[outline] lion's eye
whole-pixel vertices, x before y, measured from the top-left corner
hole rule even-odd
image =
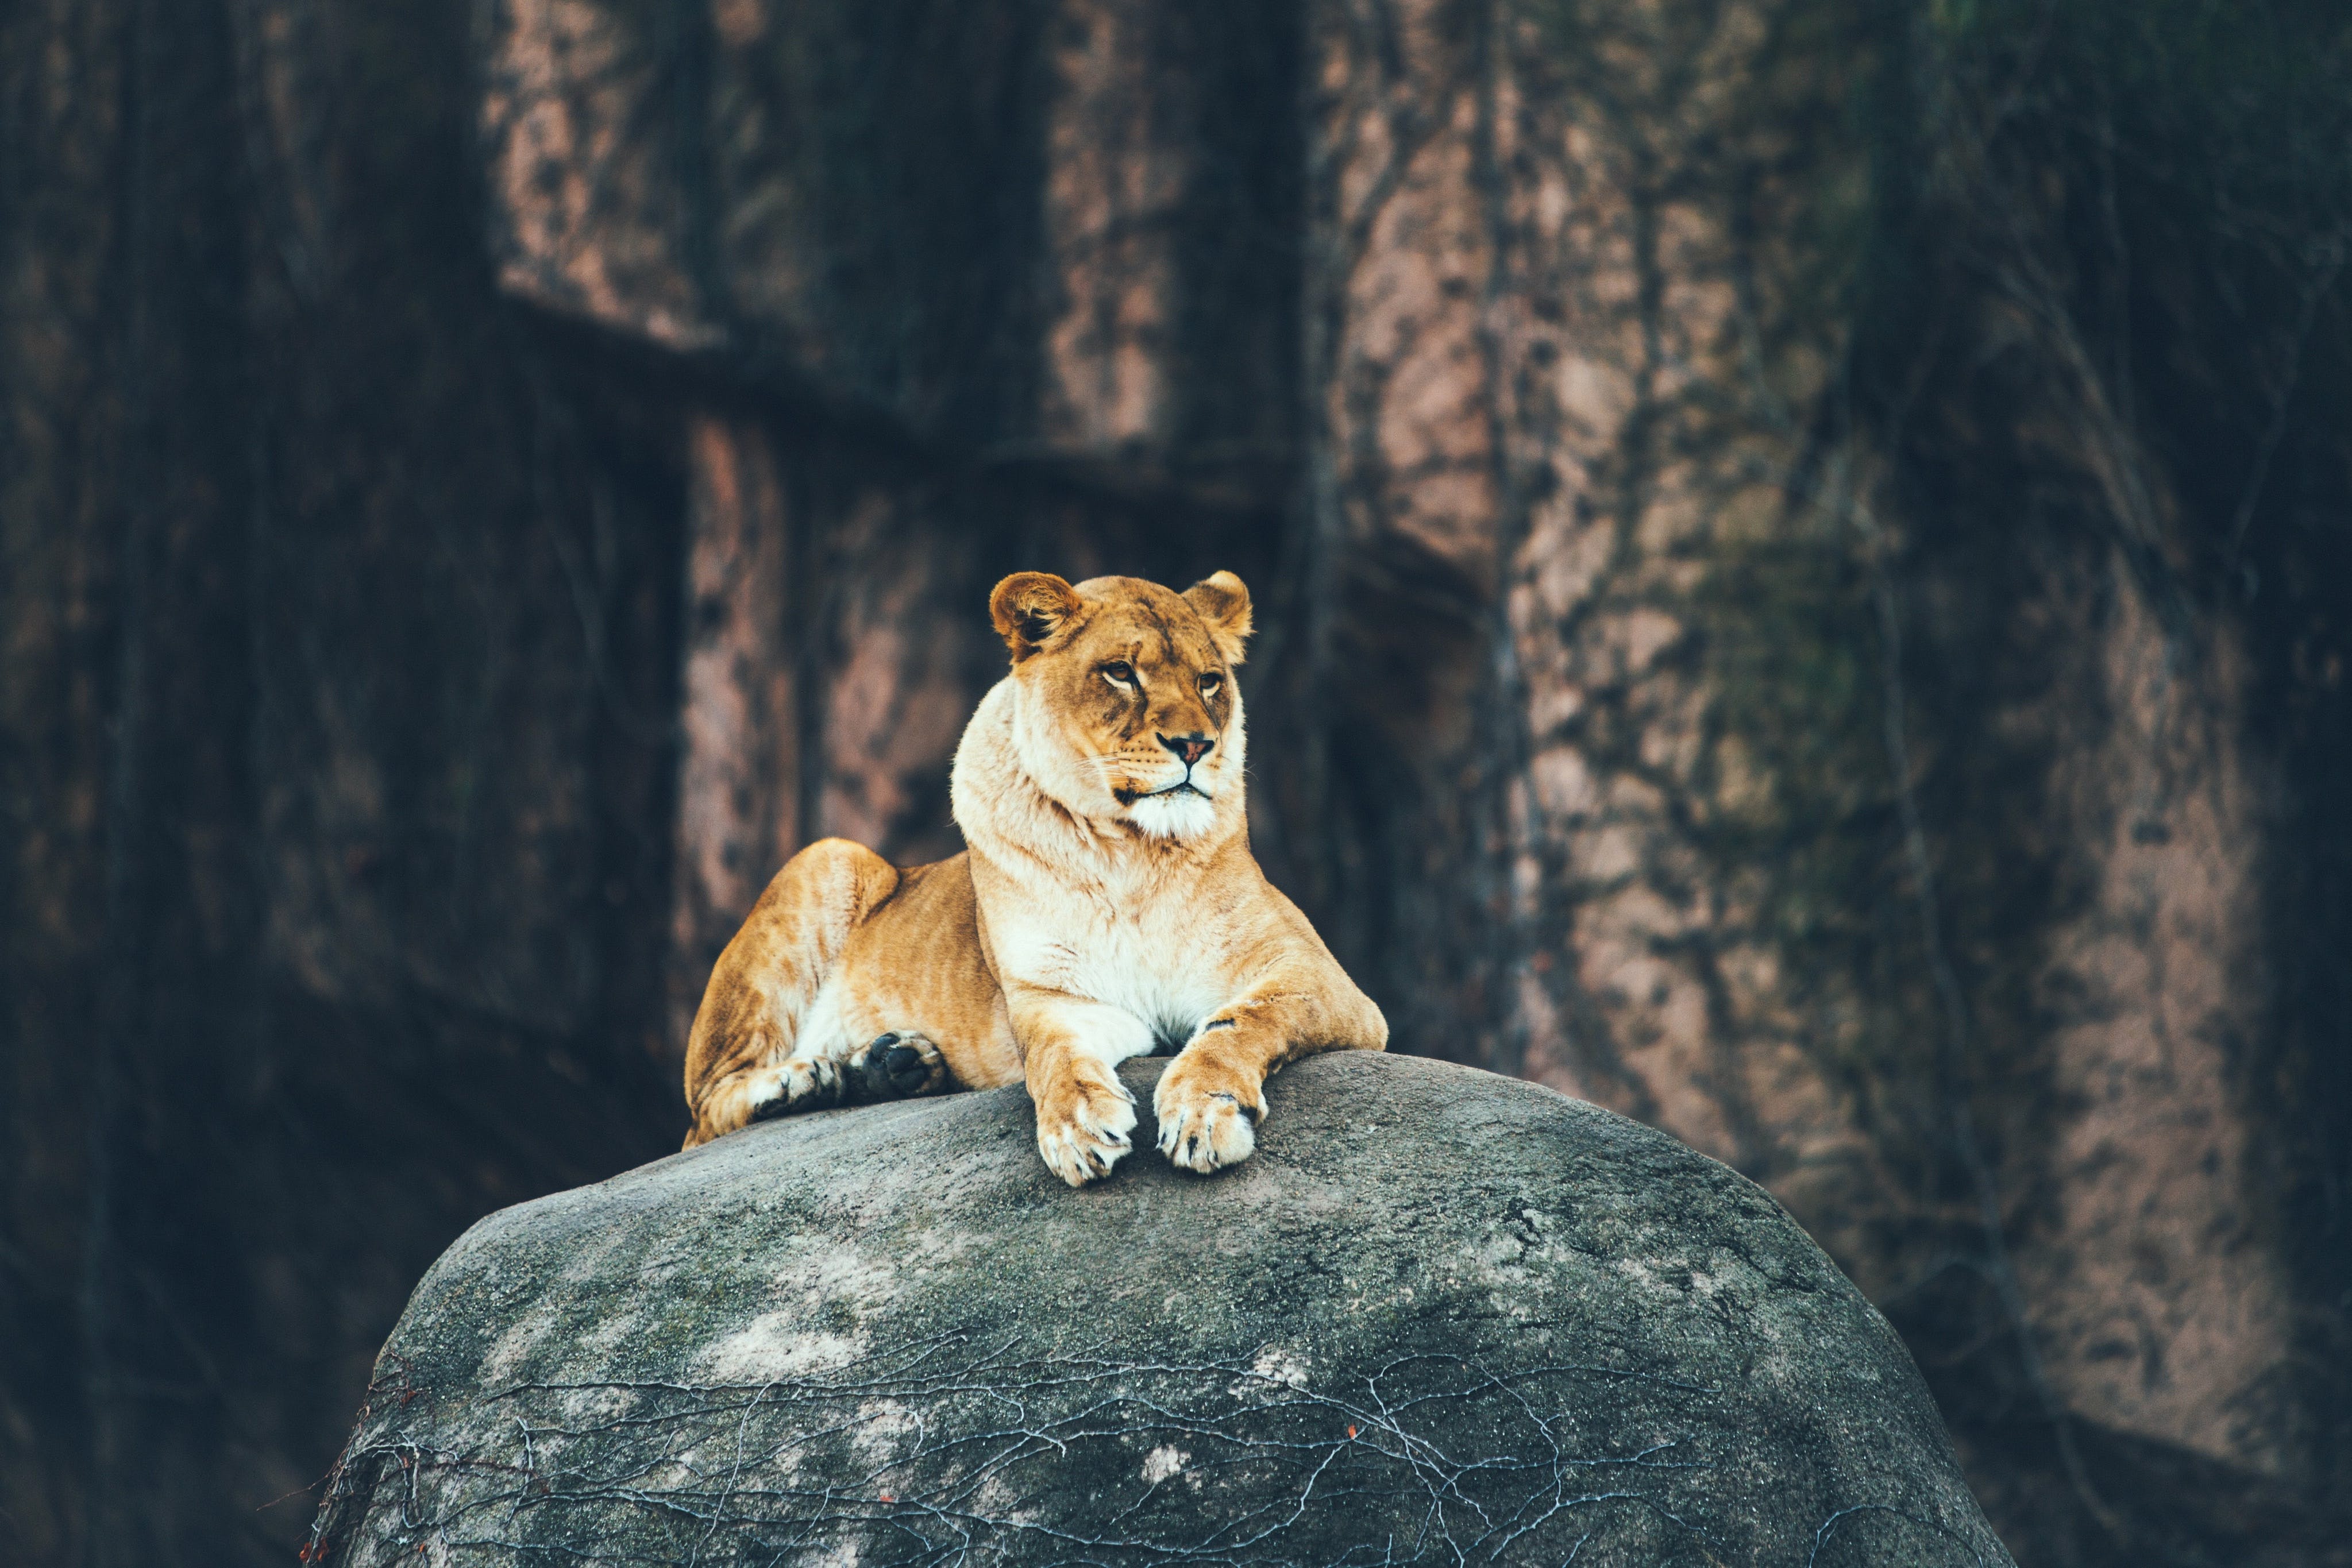
[[[1204,695],[1213,695],[1222,686],[1223,680],[1222,674],[1213,672],[1202,674],[1199,678],[1199,688]]]
[[[1135,673],[1133,666],[1125,661],[1112,661],[1101,666],[1101,674],[1114,684],[1122,686],[1131,687],[1134,682]]]

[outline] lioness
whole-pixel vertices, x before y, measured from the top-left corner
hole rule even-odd
[[[865,847],[835,839],[811,844],[781,869],[718,961],[691,1031],[684,1079],[694,1146],[771,1114],[837,1103],[855,1087],[885,1095],[1025,1082],[1035,1107],[1038,1149],[1053,1172],[1075,1186],[1105,1176],[1129,1150],[1137,1113],[1113,1067],[1165,1041],[1183,1043],[1154,1093],[1160,1151],[1178,1165],[1206,1174],[1250,1156],[1268,1073],[1294,1057],[1333,1048],[1384,1049],[1388,1026],[1292,903],[1265,881],[1246,842],[1244,704],[1232,675],[1251,630],[1250,599],[1240,579],[1221,571],[1180,594],[1141,580],[1103,577],[1076,585],[1038,571],[1009,576],[992,591],[990,614],[1012,653],[1012,671],[983,697],[954,756],[950,802],[969,851],[936,864],[898,870]]]

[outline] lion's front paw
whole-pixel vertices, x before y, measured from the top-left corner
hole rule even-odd
[[[1072,1186],[1080,1186],[1108,1175],[1119,1158],[1131,1150],[1130,1134],[1138,1118],[1130,1098],[1113,1082],[1107,1083],[1081,1080],[1066,1081],[1037,1103],[1037,1144],[1047,1167]]]
[[[1164,1073],[1153,1097],[1159,1127],[1158,1148],[1175,1165],[1204,1174],[1246,1160],[1255,1148],[1255,1124],[1264,1113],[1263,1092],[1237,1077],[1208,1071],[1188,1071],[1181,1061]]]

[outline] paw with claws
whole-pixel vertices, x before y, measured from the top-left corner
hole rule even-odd
[[[749,1120],[758,1122],[803,1112],[832,1108],[845,1103],[847,1087],[838,1065],[828,1059],[792,1057],[757,1076],[750,1091],[752,1100]]]
[[[1106,1176],[1132,1146],[1129,1136],[1138,1118],[1131,1099],[1108,1071],[1088,1064],[1055,1079],[1042,1097],[1033,1086],[1037,1110],[1037,1145],[1047,1167],[1074,1187]]]
[[[1206,1174],[1246,1160],[1255,1148],[1255,1126],[1265,1113],[1262,1084],[1247,1074],[1186,1053],[1179,1056],[1162,1076],[1153,1097],[1160,1152],[1178,1166]]]

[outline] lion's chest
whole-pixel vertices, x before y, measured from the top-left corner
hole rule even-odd
[[[1119,1009],[1142,1021],[1164,1048],[1180,1046],[1232,998],[1221,946],[1211,934],[1191,927],[1181,912],[1146,911],[1139,915],[1065,921],[1050,931],[1041,923],[1008,956],[1022,979]]]

